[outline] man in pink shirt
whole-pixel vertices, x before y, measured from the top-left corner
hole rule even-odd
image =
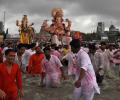
[[[51,54],[57,56],[61,61],[61,55],[59,51],[59,47],[57,46],[55,45],[57,44],[52,44],[51,47]]]
[[[74,100],[93,100],[94,94],[96,93],[100,93],[98,85],[96,81],[96,78],[95,73],[93,67],[91,63],[91,61],[88,55],[85,51],[80,48],[80,40],[76,39],[75,39],[71,41],[70,46],[71,44],[71,49],[73,53],[76,53],[77,65],[80,69],[80,70],[79,74],[76,79],[74,93]]]
[[[45,57],[42,61],[42,64],[44,72],[46,73],[45,78],[45,83],[46,87],[50,87],[48,86],[54,87],[58,87],[60,83],[61,75],[63,75],[63,71],[62,66],[63,66],[58,58],[59,57],[57,57],[54,55],[49,54],[51,53],[51,51],[49,47],[45,47],[47,48],[44,48]]]
[[[75,54],[72,53],[74,52],[69,52],[69,53],[65,55],[62,59],[63,63],[64,62],[67,60],[68,62],[67,67],[68,65],[68,74],[69,76],[73,76],[74,79],[74,75],[76,78],[76,74],[78,77],[79,71],[80,68],[76,66],[77,62],[76,64],[76,59]]]

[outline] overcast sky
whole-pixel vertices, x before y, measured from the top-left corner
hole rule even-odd
[[[18,28],[16,25],[16,19],[21,20],[23,15],[26,14],[28,15],[30,22],[34,22],[35,25],[34,26],[37,32],[39,32],[41,25],[44,19],[48,19],[49,21],[52,19],[51,14],[51,10],[54,8],[62,8],[64,12],[64,17],[65,19],[68,18],[72,21],[72,25],[71,29],[73,30],[77,30],[83,32],[92,32],[96,30],[96,26],[98,21],[102,21],[105,22],[106,30],[110,25],[111,23],[115,25],[115,26],[119,28],[120,24],[120,19],[119,21],[120,15],[120,0],[0,0],[0,20],[3,21],[3,13],[5,10],[6,14],[6,27],[4,28],[9,28],[9,32],[12,33],[18,33]]]

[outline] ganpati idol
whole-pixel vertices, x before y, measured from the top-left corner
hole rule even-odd
[[[28,19],[27,15],[24,15],[21,22],[20,23],[17,19],[16,24],[19,28],[20,40],[21,43],[25,44],[29,44],[33,41],[34,37],[34,32],[35,34],[34,29],[32,26],[33,24],[34,23],[28,24]]]
[[[69,19],[65,19],[64,21],[63,16],[63,10],[60,8],[54,8],[52,11],[51,16],[52,14],[53,20],[52,18],[52,22],[49,26],[48,24],[48,20],[44,20],[43,24],[42,25],[42,29],[45,31],[50,33],[52,38],[51,37],[51,41],[52,43],[56,43],[58,46],[60,42],[61,45],[62,43],[62,36],[66,34],[68,32],[70,32],[71,22]]]

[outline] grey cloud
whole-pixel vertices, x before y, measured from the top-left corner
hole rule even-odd
[[[63,8],[66,12],[66,16],[65,17],[75,18],[79,16],[97,16],[98,21],[106,21],[104,22],[109,23],[105,25],[108,26],[112,20],[118,27],[120,24],[119,18],[120,16],[120,9],[119,4],[120,6],[120,0],[0,0],[0,13],[2,8],[3,10],[3,7],[6,11],[6,19],[9,20],[13,17],[14,17],[14,20],[20,18],[19,16],[21,15],[21,16],[26,13],[30,16],[33,17],[34,15],[38,16],[37,19],[34,19],[35,23],[41,23],[43,19],[47,19],[45,18],[51,19],[51,12],[52,8],[59,7]],[[3,14],[0,14],[0,18],[2,18],[1,15]],[[94,21],[93,19],[93,22],[96,22],[96,20]],[[39,22],[36,21],[39,20]]]
[[[120,14],[120,7],[119,9],[120,0],[0,0],[0,5],[5,6],[5,8],[6,8],[11,12],[17,13],[21,13],[25,11],[27,11],[31,14],[35,14],[48,15],[50,12],[52,8],[57,7],[61,7],[68,10],[71,15],[71,16],[80,15],[84,15],[82,14],[86,15],[93,14],[108,16],[118,17],[120,16],[119,12]]]
[[[80,2],[84,5],[83,8],[84,6],[84,11],[88,12],[86,13],[91,13],[95,14],[108,16],[119,17],[120,16],[119,12],[120,14],[120,7],[119,9],[120,1],[120,0],[83,0]]]

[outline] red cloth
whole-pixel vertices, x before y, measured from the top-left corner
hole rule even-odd
[[[0,52],[0,63],[3,63],[3,55],[1,51]]]
[[[41,61],[43,60],[44,56],[44,54],[42,53],[40,54],[33,54],[30,58],[28,68],[28,73],[30,74],[34,74],[32,75],[37,74],[42,74],[43,70],[41,69],[43,69],[41,65]]]
[[[0,46],[0,63],[3,63],[3,59],[2,48]]]
[[[11,73],[8,73],[7,66],[6,67],[5,63],[1,63],[3,64],[0,64],[0,89],[4,91],[7,95],[5,99],[3,100],[19,100],[18,93],[18,89],[22,89],[22,77],[21,72],[18,65],[17,64],[13,64],[11,71]]]

